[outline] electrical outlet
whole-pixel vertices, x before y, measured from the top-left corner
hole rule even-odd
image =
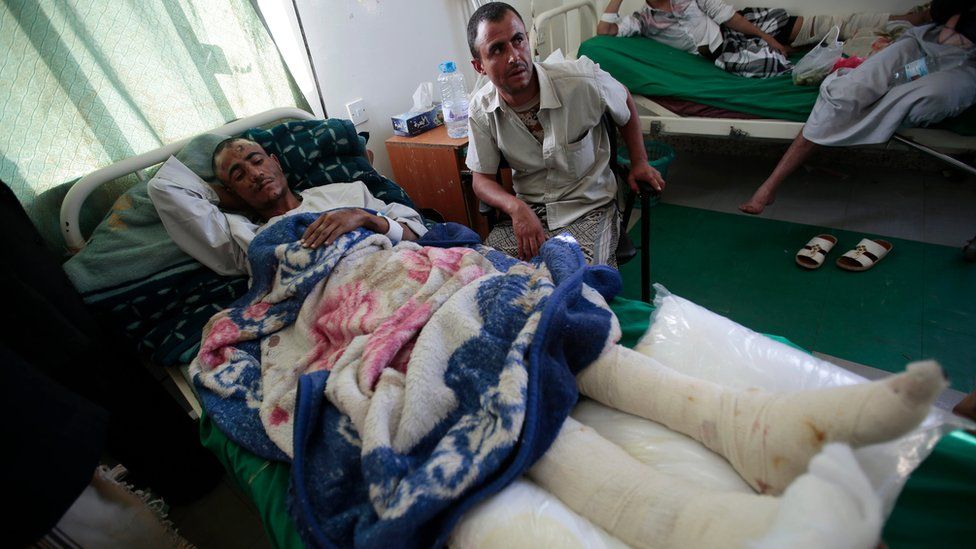
[[[353,123],[355,125],[359,125],[368,120],[368,114],[364,99],[359,98],[345,104],[349,118]]]

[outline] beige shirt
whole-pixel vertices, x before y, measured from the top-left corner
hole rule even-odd
[[[590,211],[615,199],[617,183],[609,167],[609,138],[601,118],[606,111],[617,125],[627,124],[631,115],[626,102],[627,89],[585,56],[578,60],[534,64],[540,82],[540,104],[538,118],[544,130],[544,138],[541,143],[529,132],[516,114],[501,98],[493,84],[488,83],[473,96],[469,112],[469,142],[466,164],[474,172],[491,175],[496,174],[502,154],[513,170],[513,184],[518,198],[530,204],[545,204],[549,230],[555,230],[564,227]]]

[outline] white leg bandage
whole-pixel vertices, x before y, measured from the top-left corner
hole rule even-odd
[[[529,472],[529,477],[572,509],[609,532],[622,541],[634,547],[722,547],[741,546],[746,540],[761,538],[773,522],[778,510],[778,500],[772,497],[737,493],[714,492],[673,478],[641,463],[591,429],[569,418],[564,424],[555,442]]]
[[[641,463],[591,429],[570,418],[566,420],[554,444],[529,471],[529,477],[572,509],[632,547],[678,548],[682,549],[749,546],[807,548],[870,548],[876,545],[881,529],[880,502],[847,446],[831,444],[811,462],[811,471],[798,479],[781,498],[759,495],[709,490],[658,471]]]
[[[891,440],[911,430],[925,418],[931,404],[946,385],[940,367],[934,362],[912,363],[905,373],[872,383],[799,392],[774,394],[755,389],[739,391],[679,373],[646,356],[617,345],[608,348],[595,362],[577,376],[578,385],[583,394],[614,408],[655,421],[694,438],[727,459],[746,482],[759,492],[778,494],[795,478],[806,471],[809,460],[826,442],[836,441],[858,446]]]

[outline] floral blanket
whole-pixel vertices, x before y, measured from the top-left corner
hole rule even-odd
[[[519,262],[480,245],[471,230],[451,224],[436,226],[419,243],[405,242],[393,247],[387,238],[361,229],[345,235],[330,246],[311,251],[296,243],[315,214],[290,216],[261,232],[251,244],[252,284],[247,294],[209,321],[191,371],[209,415],[231,439],[261,456],[293,463],[289,508],[305,541],[311,546],[424,547],[443,544],[455,523],[472,505],[497,492],[531,466],[547,450],[578,396],[574,376],[619,336],[619,326],[605,302],[620,290],[619,273],[606,267],[587,267],[574,240],[559,236],[547,242],[534,263]]]

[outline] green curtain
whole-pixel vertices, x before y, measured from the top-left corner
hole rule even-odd
[[[0,178],[11,187],[39,226],[57,222],[57,210],[66,183],[119,160],[269,108],[291,106],[308,107],[250,0],[0,0]]]

